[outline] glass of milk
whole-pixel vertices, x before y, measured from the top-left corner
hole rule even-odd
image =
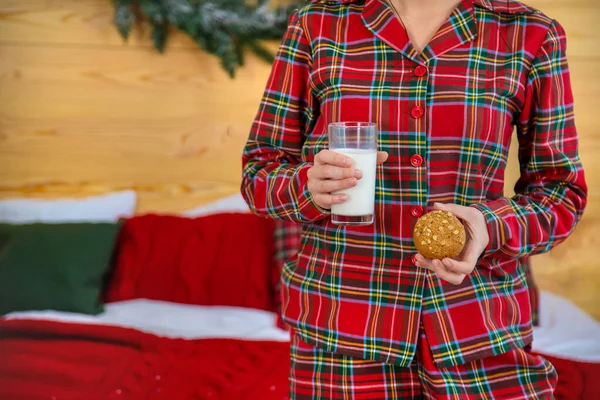
[[[330,150],[343,154],[353,160],[353,167],[361,171],[363,175],[356,186],[335,192],[337,194],[346,194],[349,199],[343,203],[331,205],[331,219],[334,224],[343,225],[368,225],[373,223],[374,216],[376,170],[378,129],[376,124],[364,122],[336,122],[329,125],[328,129]]]

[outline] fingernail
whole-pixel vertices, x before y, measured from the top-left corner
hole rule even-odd
[[[344,160],[344,164],[348,166],[352,165],[352,160],[348,158],[345,158]]]
[[[438,208],[444,208],[444,204],[437,202],[433,204],[435,205],[434,206]]]
[[[356,170],[354,176],[358,179],[362,178],[362,172],[360,170]]]

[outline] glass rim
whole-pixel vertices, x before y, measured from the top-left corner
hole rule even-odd
[[[329,127],[334,128],[377,128],[377,124],[373,122],[350,121],[344,121],[346,122],[333,122],[329,124]]]

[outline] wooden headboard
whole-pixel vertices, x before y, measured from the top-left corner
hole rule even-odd
[[[188,38],[175,33],[164,56],[156,52],[147,38],[148,32],[134,34],[127,45],[123,44],[112,23],[113,8],[110,0],[3,0],[0,7],[0,197],[47,197],[80,196],[123,189],[135,189],[139,195],[139,212],[178,212],[239,191],[240,180],[240,154],[269,72],[269,66],[250,57],[245,68],[231,81],[223,71],[215,58],[204,55]],[[535,0],[530,2],[561,22],[569,34],[569,54],[577,105],[577,115],[582,147],[581,152],[587,171],[591,193],[589,208],[576,234],[566,243],[547,255],[535,257],[533,261],[535,274],[542,287],[569,298],[600,319],[600,262],[595,250],[600,247],[600,199],[596,195],[600,180],[600,159],[594,157],[599,140],[600,124],[594,108],[600,93],[600,31],[599,27],[600,3],[596,0]],[[511,194],[518,173],[514,161],[507,175],[507,194]]]

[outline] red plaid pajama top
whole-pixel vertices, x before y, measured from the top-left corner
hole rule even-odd
[[[587,190],[580,162],[563,27],[543,14],[514,0],[463,0],[420,55],[414,50],[399,20],[384,0],[315,1],[293,15],[279,51],[243,155],[243,195],[256,214],[303,223],[302,240],[298,257],[284,266],[282,277],[283,317],[306,342],[334,352],[408,367],[415,353],[419,325],[422,321],[435,360],[443,365],[455,365],[522,347],[533,339],[528,291],[518,258],[551,250],[574,230],[586,204]],[[327,147],[327,125],[336,121],[370,121],[379,124],[379,149],[389,153],[389,160],[377,170],[375,223],[364,227],[341,227],[332,224],[327,212],[316,205],[306,187],[308,170],[316,154]],[[430,271],[414,266],[412,232],[416,220],[436,202],[448,202],[477,207],[488,220],[490,243],[472,274],[459,286],[447,284]],[[503,196],[504,174],[513,128],[517,129],[521,175],[513,198]]]

